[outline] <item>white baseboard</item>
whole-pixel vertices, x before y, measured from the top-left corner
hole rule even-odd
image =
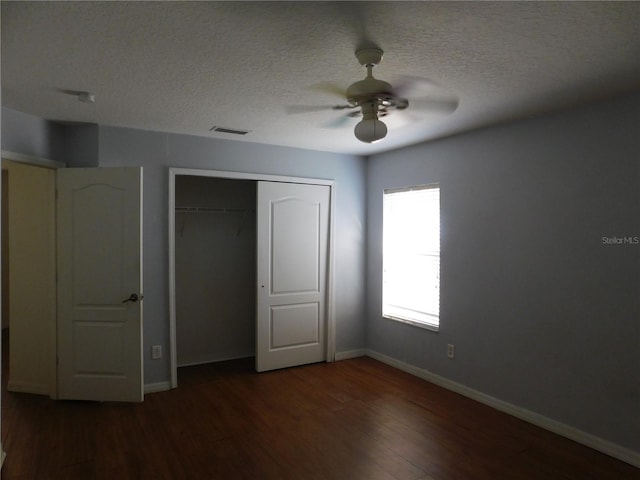
[[[525,421],[572,440],[605,454],[640,468],[640,453],[621,446],[609,441],[544,416],[534,412],[491,396],[426,370],[409,364],[372,350],[366,349],[366,355],[377,360],[469,398]]]
[[[251,358],[255,356],[255,352],[247,352],[247,353],[231,356],[218,357],[205,359],[193,360],[182,362],[177,365],[178,368],[195,366],[221,362]]]
[[[171,389],[169,380],[168,381],[162,382],[147,384],[144,385],[144,393],[146,394],[167,391]]]
[[[340,352],[335,352],[335,361],[338,361],[365,356],[367,355],[367,349],[355,349],[357,350],[352,350]]]

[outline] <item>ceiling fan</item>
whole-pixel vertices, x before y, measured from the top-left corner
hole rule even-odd
[[[337,93],[346,99],[346,104],[336,105],[330,108],[335,110],[354,109],[345,118],[362,116],[362,120],[354,128],[355,137],[362,142],[371,143],[379,141],[387,135],[387,126],[379,119],[388,115],[394,110],[406,110],[409,106],[409,101],[404,94],[416,83],[429,83],[432,87],[436,84],[425,79],[406,77],[403,83],[395,88],[388,82],[375,78],[372,73],[373,67],[381,62],[383,55],[383,51],[375,46],[358,50],[355,55],[361,65],[366,66],[367,74],[363,80],[356,81],[343,91],[337,86],[326,84],[318,86],[323,90],[332,93]],[[459,102],[457,97],[448,96],[435,98],[431,97],[422,102],[422,106],[429,110],[450,113],[456,110]],[[326,107],[304,106],[294,106],[286,108],[289,113],[299,113],[327,108]]]

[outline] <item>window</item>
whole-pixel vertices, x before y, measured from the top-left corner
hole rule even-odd
[[[439,325],[440,281],[440,189],[438,185],[427,185],[384,191],[383,220],[383,300],[382,313],[385,317],[409,323],[437,331]]]

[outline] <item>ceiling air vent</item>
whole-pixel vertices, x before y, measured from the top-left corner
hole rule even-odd
[[[235,129],[226,127],[218,126],[214,126],[209,129],[210,133],[211,132],[230,133],[228,134],[244,135],[250,132],[250,130]]]

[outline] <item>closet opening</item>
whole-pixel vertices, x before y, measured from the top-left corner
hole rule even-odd
[[[240,364],[252,369],[256,348],[256,181],[188,175],[175,176],[174,234],[175,238],[175,322],[177,374],[180,378],[183,367],[203,366],[223,361],[245,359]]]
[[[168,190],[169,320],[170,388],[178,388],[178,369],[183,368],[183,382],[202,381],[202,375],[239,368],[258,372],[322,361],[332,362],[335,358],[335,335],[333,265],[333,204],[335,181],[324,179],[227,171],[178,168],[170,168]]]

